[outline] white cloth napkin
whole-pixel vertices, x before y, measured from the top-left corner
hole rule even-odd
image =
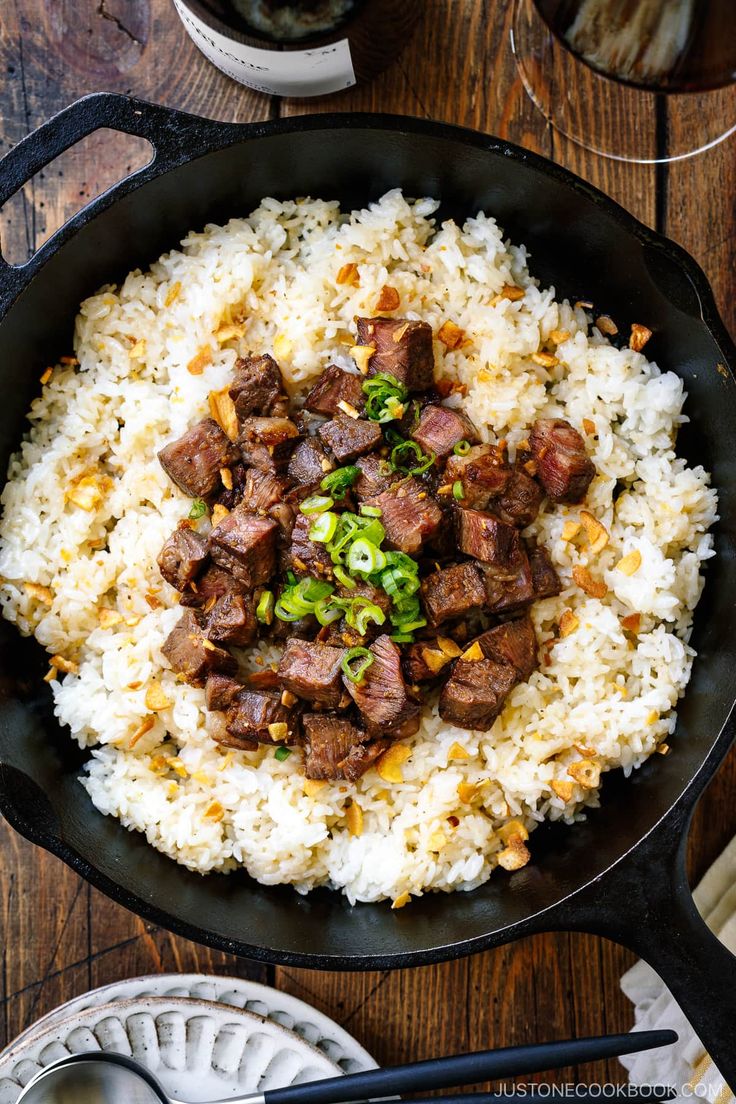
[[[732,1104],[734,1097],[665,984],[648,964],[640,960],[621,979],[621,989],[635,1007],[635,1026],[637,1030],[671,1028],[679,1034],[677,1046],[619,1058],[629,1073],[629,1082],[640,1085],[670,1085],[678,1091],[677,1101],[690,1104],[699,1099],[714,1104]],[[705,875],[693,893],[695,903],[711,930],[736,955],[736,836]]]

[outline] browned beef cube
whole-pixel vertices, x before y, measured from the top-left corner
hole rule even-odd
[[[243,587],[228,571],[214,563],[210,563],[197,579],[189,584],[189,588],[182,596],[180,603],[184,607],[211,608],[215,600],[226,594],[235,594],[243,592]]]
[[[288,476],[301,487],[310,490],[319,485],[325,475],[333,469],[334,465],[316,437],[307,437],[298,444],[291,455],[288,467]]]
[[[289,482],[283,477],[272,471],[264,471],[257,468],[249,468],[246,473],[242,499],[240,504],[242,508],[252,513],[266,514],[275,505],[284,501],[290,490]]]
[[[341,764],[342,774],[346,781],[357,781],[380,757],[390,745],[389,739],[373,738],[370,743],[354,745]]]
[[[178,591],[183,592],[202,570],[208,558],[207,539],[186,526],[176,529],[166,541],[157,560],[162,577]]]
[[[536,636],[531,620],[527,615],[515,620],[508,621],[489,630],[476,639],[485,659],[508,664],[514,668],[520,681],[526,681],[538,665]]]
[[[479,566],[473,563],[464,563],[439,570],[425,578],[421,584],[420,593],[423,606],[431,625],[437,626],[448,620],[464,616],[470,612],[483,609],[487,602],[486,591]]]
[[[296,519],[291,538],[291,543],[282,555],[282,568],[284,572],[290,570],[299,575],[312,575],[318,578],[331,578],[333,567],[332,561],[324,543],[311,541],[308,535],[313,519],[299,512]]]
[[[492,613],[509,612],[529,604],[535,597],[534,593],[530,561],[523,548],[510,566],[481,564],[487,595],[487,610]]]
[[[411,391],[425,391],[434,385],[434,362],[432,329],[428,323],[400,318],[356,318],[359,344],[373,347],[375,352],[368,362],[368,374],[388,373],[404,384]]]
[[[371,620],[366,624],[366,632],[362,635],[348,624],[344,618],[331,624],[325,638],[324,642],[334,647],[345,647],[364,646],[383,632],[392,607],[391,599],[383,589],[375,587],[367,582],[356,582],[355,586],[349,588],[342,585],[338,586],[338,594],[342,597],[364,599],[368,602],[379,607],[384,616],[384,621],[381,623]]]
[[[271,356],[267,355],[251,355],[237,359],[234,368],[234,377],[229,393],[234,404],[238,420],[242,421],[251,415],[266,416],[283,416],[288,414],[288,402],[279,366]]]
[[[248,464],[265,471],[282,472],[286,471],[291,453],[299,437],[297,426],[287,417],[252,417],[242,420],[238,444],[244,460]]]
[[[368,738],[364,730],[360,729],[346,718],[329,713],[319,714],[306,714],[303,719],[304,731],[307,741],[307,752],[305,766],[305,773],[308,778],[323,780],[336,780],[345,778],[341,765],[353,748],[366,742]]]
[[[362,388],[362,379],[358,374],[347,372],[333,364],[325,369],[303,402],[306,409],[314,413],[332,417],[338,414],[342,408],[339,404],[343,401],[360,413],[363,413],[365,397]]]
[[[331,647],[316,641],[307,641],[292,638],[288,640],[279,664],[278,673],[283,688],[300,698],[334,709],[339,705],[342,695],[341,663],[345,653],[344,649]]]
[[[417,731],[420,717],[420,708],[409,694],[402,670],[399,647],[384,633],[373,643],[370,650],[374,658],[372,665],[367,669],[361,682],[355,683],[343,675],[344,684],[367,724],[369,733],[390,738],[399,738]]]
[[[431,453],[440,458],[449,455],[457,444],[464,440],[472,443],[478,440],[477,430],[471,421],[461,412],[442,405],[427,404],[422,409],[417,426],[411,433],[411,437],[419,444],[425,453]]]
[[[207,614],[207,618],[205,631],[208,639],[213,642],[224,646],[231,645],[242,647],[255,643],[258,633],[258,623],[255,616],[253,597],[240,594],[227,594],[217,599]]]
[[[266,582],[274,573],[276,566],[276,551],[277,525],[272,519],[249,513],[242,507],[237,507],[212,530],[210,536],[210,549],[213,560],[232,574],[242,586],[251,589]]]
[[[384,439],[379,424],[363,419],[356,419],[339,413],[335,418],[323,424],[318,431],[320,437],[341,464],[349,462],[379,447]]]
[[[515,528],[490,515],[471,509],[460,508],[456,510],[456,530],[458,546],[464,554],[492,565],[506,566],[515,563],[520,557],[522,549],[519,535]]]
[[[506,663],[499,663],[490,659],[483,658],[475,661],[458,660],[450,677],[443,687],[440,695],[439,712],[443,720],[456,726],[472,730],[485,731],[490,729],[501,711],[508,695],[519,680],[517,669]]]
[[[474,446],[465,456],[450,456],[447,462],[444,479],[445,484],[454,486],[455,482],[460,482],[463,494],[461,501],[463,507],[475,509],[485,509],[491,501],[497,499],[505,490],[512,475],[503,455],[496,447],[489,445]]]
[[[455,645],[450,651],[448,641],[443,639],[441,643],[435,638],[418,641],[402,648],[402,662],[404,673],[410,684],[432,681],[447,671],[448,666],[459,653],[461,649]]]
[[[442,511],[423,484],[413,476],[393,484],[384,492],[366,501],[382,510],[380,520],[385,530],[387,542],[394,548],[411,555],[418,553],[424,542],[432,539],[436,534],[443,519]]]
[[[224,711],[231,705],[236,694],[243,689],[242,683],[230,676],[218,673],[212,673],[207,678],[205,686],[205,700],[207,709],[213,711]]]
[[[258,691],[244,689],[237,694],[227,712],[227,732],[238,739],[255,740],[261,743],[277,745],[292,744],[299,742],[300,736],[300,710],[295,707],[288,707],[283,704],[280,692]]]
[[[237,662],[228,652],[214,645],[206,638],[199,618],[193,610],[186,610],[163,644],[161,650],[175,671],[181,675],[185,681],[197,686],[204,686],[207,675],[212,671],[220,671],[226,673],[234,673],[237,669]]]
[[[583,437],[564,419],[547,418],[536,420],[528,440],[537,464],[538,475],[549,497],[555,502],[575,504],[582,502],[595,475],[595,468],[587,453]]]
[[[279,642],[284,642],[293,637],[302,640],[313,640],[320,630],[320,625],[316,618],[310,614],[293,622],[285,622],[275,616],[270,629],[270,635],[273,640]]]
[[[510,480],[504,492],[493,504],[494,512],[505,522],[522,529],[531,524],[536,518],[545,493],[535,479],[520,467],[514,467],[512,471]]]
[[[376,453],[372,453],[357,460],[356,465],[360,470],[360,474],[353,485],[353,490],[361,502],[380,494],[401,478],[398,473],[392,470],[387,460]]]
[[[220,473],[223,468],[228,468],[240,459],[237,449],[213,419],[206,418],[192,426],[185,434],[159,451],[158,456],[161,465],[172,480],[188,495],[211,502],[223,489]]]
[[[543,546],[534,545],[529,548],[529,557],[530,561],[534,599],[537,600],[556,596],[561,592],[562,586],[560,579],[547,551]]]

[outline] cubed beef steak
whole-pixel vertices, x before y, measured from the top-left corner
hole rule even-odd
[[[286,471],[292,450],[299,438],[297,427],[288,417],[261,417],[251,416],[242,420],[238,442],[239,448],[246,463],[265,471],[280,472]]]
[[[486,731],[491,728],[502,708],[508,695],[518,681],[518,674],[514,666],[484,658],[472,662],[461,659],[457,661],[450,677],[443,687],[440,695],[439,712],[443,720],[456,726],[473,730]]]
[[[213,419],[207,418],[195,424],[178,439],[162,448],[158,454],[159,461],[170,478],[190,497],[203,499],[211,503],[223,489],[221,470],[239,462],[240,456],[237,449]]]
[[[365,731],[352,723],[349,719],[328,713],[306,714],[303,719],[304,731],[307,742],[305,772],[307,777],[316,780],[355,780],[363,774],[388,744],[382,741],[379,746],[367,745],[375,748],[375,755],[365,754],[368,737]]]
[[[368,504],[381,509],[381,523],[385,529],[387,542],[392,547],[411,555],[418,554],[425,541],[431,540],[437,532],[443,519],[442,511],[424,485],[412,476],[393,484],[383,492],[367,500]]]
[[[164,544],[157,560],[162,577],[178,591],[184,592],[202,570],[209,556],[206,538],[186,526],[182,526],[174,531]]]
[[[227,711],[227,731],[236,738],[246,740],[255,740],[261,743],[277,745],[292,744],[300,741],[300,709],[296,707],[288,707],[283,704],[279,691],[259,691],[243,689],[236,695]]]
[[[230,706],[236,695],[244,686],[236,679],[224,674],[213,673],[207,676],[205,687],[205,701],[207,709],[213,711],[224,711]]]
[[[440,676],[447,673],[448,666],[460,653],[461,649],[448,638],[435,638],[418,641],[403,648],[402,661],[403,669],[408,682],[412,684],[434,680]]]
[[[582,502],[595,475],[595,468],[587,453],[583,437],[564,419],[546,418],[535,421],[529,437],[530,446],[537,465],[538,476],[546,492],[554,502],[574,504]]]
[[[375,660],[366,671],[361,682],[357,683],[343,675],[345,686],[364,718],[369,734],[391,738],[400,738],[413,734],[419,729],[420,709],[416,702],[410,697],[401,666],[401,656],[398,646],[384,633],[369,648]]]
[[[217,599],[212,607],[206,614],[205,632],[208,639],[214,643],[225,646],[232,645],[239,647],[245,647],[254,643],[258,635],[258,623],[256,619],[252,596],[241,594],[226,594]]]
[[[477,642],[483,653],[484,658],[508,664],[515,669],[519,681],[526,681],[538,666],[537,651],[537,641],[533,625],[528,615],[508,621],[487,631],[477,638]]]
[[[437,626],[448,620],[464,616],[470,612],[482,610],[487,602],[486,591],[480,569],[476,564],[468,562],[441,569],[423,579],[420,590],[421,600],[429,622],[433,626]]]
[[[535,600],[558,596],[561,591],[562,585],[557,572],[546,549],[542,546],[534,544],[529,546],[529,556],[531,568],[533,595]]]
[[[533,582],[530,562],[525,550],[522,547],[510,566],[481,564],[486,590],[488,611],[497,614],[508,612],[529,604],[534,598]]]
[[[473,446],[465,456],[449,456],[443,482],[452,487],[459,482],[463,496],[459,500],[464,507],[475,509],[486,509],[491,501],[503,494],[509,482],[511,473],[503,455],[495,446],[487,445]]]
[[[213,644],[206,637],[199,617],[195,611],[187,609],[161,646],[161,651],[176,672],[186,681],[197,686],[203,686],[209,673],[216,670],[230,675],[237,670],[237,663],[229,653]]]
[[[438,457],[448,456],[461,441],[476,442],[479,434],[470,419],[459,411],[442,405],[428,404],[422,408],[418,423],[411,433],[411,437],[418,443],[425,453],[432,454]]]
[[[510,480],[503,494],[493,502],[492,508],[502,521],[522,529],[530,525],[537,517],[544,495],[542,488],[534,478],[520,467],[512,468]]]
[[[226,594],[233,594],[242,593],[244,589],[241,583],[234,578],[229,572],[215,563],[210,563],[194,582],[193,580],[180,600],[181,606],[200,608],[211,608],[215,600]]]
[[[271,508],[277,504],[282,503],[289,493],[290,487],[288,480],[272,471],[264,471],[257,468],[249,468],[246,473],[242,499],[239,506],[252,513],[267,514]]]
[[[359,418],[353,418],[339,413],[335,418],[323,424],[318,431],[319,436],[331,451],[339,463],[344,464],[379,447],[383,440],[381,428],[377,423]]]
[[[283,688],[300,698],[330,708],[337,708],[343,695],[341,664],[345,653],[344,649],[331,647],[317,641],[309,641],[291,638],[287,642],[278,667],[278,675]]]
[[[311,412],[329,417],[333,417],[343,409],[339,404],[346,403],[360,414],[363,410],[365,397],[362,388],[362,378],[354,373],[348,372],[333,364],[326,368],[308,394],[303,405]]]
[[[334,565],[324,543],[312,541],[309,537],[309,532],[313,519],[306,515],[299,513],[296,517],[290,544],[284,551],[281,558],[283,571],[292,571],[299,576],[312,575],[318,578],[331,578]]]
[[[358,344],[372,346],[375,350],[368,363],[368,375],[372,376],[382,372],[395,377],[411,391],[426,391],[434,385],[434,362],[432,329],[428,323],[400,318],[377,317],[373,318],[357,318]]]
[[[515,564],[521,556],[521,542],[517,529],[488,514],[471,509],[459,508],[456,512],[456,529],[458,546],[464,554],[486,563],[505,567]]]
[[[252,415],[263,416],[284,416],[288,414],[289,404],[279,366],[271,355],[250,355],[236,360],[234,368],[234,378],[228,394],[233,401],[238,420],[242,422],[246,418]]]
[[[381,493],[387,489],[401,478],[399,474],[393,471],[387,460],[376,453],[372,453],[356,460],[356,465],[361,472],[353,485],[355,493],[360,501],[364,501]]]
[[[327,473],[335,468],[317,437],[307,437],[296,446],[289,461],[288,470],[289,478],[299,485],[298,490],[310,491],[321,483]]]
[[[209,538],[211,555],[214,561],[228,571],[246,588],[253,588],[268,581],[276,568],[276,542],[278,526],[272,519],[248,512],[240,505],[229,514],[212,530]]]

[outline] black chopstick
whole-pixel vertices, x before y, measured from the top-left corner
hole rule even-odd
[[[264,1104],[343,1104],[348,1101],[436,1090],[522,1075],[654,1049],[674,1043],[678,1037],[674,1031],[660,1030],[594,1037],[512,1047],[451,1056],[373,1070],[266,1091],[263,1095]]]

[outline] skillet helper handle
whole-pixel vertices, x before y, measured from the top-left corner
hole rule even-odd
[[[593,932],[625,946],[641,956],[663,979],[730,1089],[736,1092],[736,958],[710,930],[694,903],[686,871],[686,849],[690,816],[684,824],[675,821],[652,832],[625,861],[603,876],[592,889],[584,891],[583,898],[568,917],[567,927]]]
[[[482,1051],[411,1063],[399,1066],[378,1069],[267,1091],[263,1095],[264,1104],[337,1104],[341,1102],[394,1095],[399,1093],[435,1090],[480,1083],[489,1080],[533,1073],[583,1062],[603,1059],[670,1044],[678,1038],[674,1032],[660,1031],[576,1039]]]

